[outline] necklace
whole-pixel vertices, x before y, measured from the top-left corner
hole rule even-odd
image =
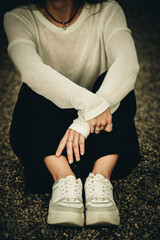
[[[63,30],[66,30],[67,28],[66,24],[70,23],[73,19],[77,13],[79,9],[79,3],[78,6],[72,17],[67,21],[66,22],[62,22],[55,19],[48,11],[45,5],[44,8],[46,12],[50,17],[51,18],[58,23],[62,24],[63,26]]]

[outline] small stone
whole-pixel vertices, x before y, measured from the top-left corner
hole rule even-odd
[[[62,234],[66,237],[68,237],[68,234],[64,233]]]
[[[143,235],[143,239],[149,239],[150,234],[149,233],[145,233],[147,234]]]
[[[118,237],[122,236],[118,233],[116,233],[116,236]]]
[[[7,239],[9,236],[9,235],[10,234],[6,233],[4,234]]]
[[[135,223],[135,227],[138,229],[139,229],[139,225],[138,227],[137,223]]]

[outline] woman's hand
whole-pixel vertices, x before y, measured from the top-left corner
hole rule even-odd
[[[88,122],[90,126],[90,131],[92,134],[95,130],[96,135],[97,134],[102,130],[109,132],[113,131],[112,130],[112,116],[110,110],[110,108],[107,108],[105,111],[96,117],[90,120],[88,120]]]
[[[66,146],[67,150],[67,152],[68,160],[70,164],[73,163],[73,151],[74,149],[75,158],[76,156],[76,161],[79,161],[80,159],[80,154],[83,155],[85,151],[85,137],[81,134],[80,133],[68,128],[65,134],[61,140],[56,152],[56,156],[60,156],[65,146]],[[80,149],[80,153],[79,152],[79,147]],[[58,153],[59,151],[59,155]]]

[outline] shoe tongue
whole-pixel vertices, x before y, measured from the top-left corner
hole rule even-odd
[[[76,178],[72,175],[68,175],[70,176],[65,177],[65,179],[74,179]]]
[[[97,176],[95,177],[101,180],[102,178],[102,180],[105,179],[106,179],[103,175],[99,174],[94,175]]]

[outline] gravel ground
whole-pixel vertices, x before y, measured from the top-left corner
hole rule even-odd
[[[114,187],[114,196],[120,211],[121,224],[117,227],[89,228],[85,227],[81,229],[65,227],[54,227],[46,224],[48,205],[50,198],[49,194],[42,195],[34,194],[24,194],[24,183],[23,168],[19,160],[14,154],[10,145],[8,133],[13,110],[21,84],[19,76],[15,70],[6,52],[7,43],[2,30],[0,36],[1,41],[0,54],[1,58],[0,65],[0,105],[1,109],[0,120],[0,183],[0,230],[0,239],[17,240],[30,240],[34,239],[38,240],[43,239],[52,240],[68,239],[75,240],[121,239],[123,240],[136,239],[159,240],[160,236],[158,231],[159,227],[160,206],[159,197],[159,177],[158,172],[160,167],[159,158],[159,137],[160,129],[159,106],[160,100],[158,95],[160,87],[160,74],[159,70],[160,62],[160,51],[158,52],[160,25],[158,21],[155,9],[151,8],[148,1],[143,5],[144,0],[140,0],[135,6],[134,1],[121,1],[126,12],[129,27],[132,29],[132,33],[136,46],[141,69],[137,81],[135,89],[137,98],[137,112],[135,120],[139,139],[142,161],[133,172],[130,176],[122,180],[112,182]]]

